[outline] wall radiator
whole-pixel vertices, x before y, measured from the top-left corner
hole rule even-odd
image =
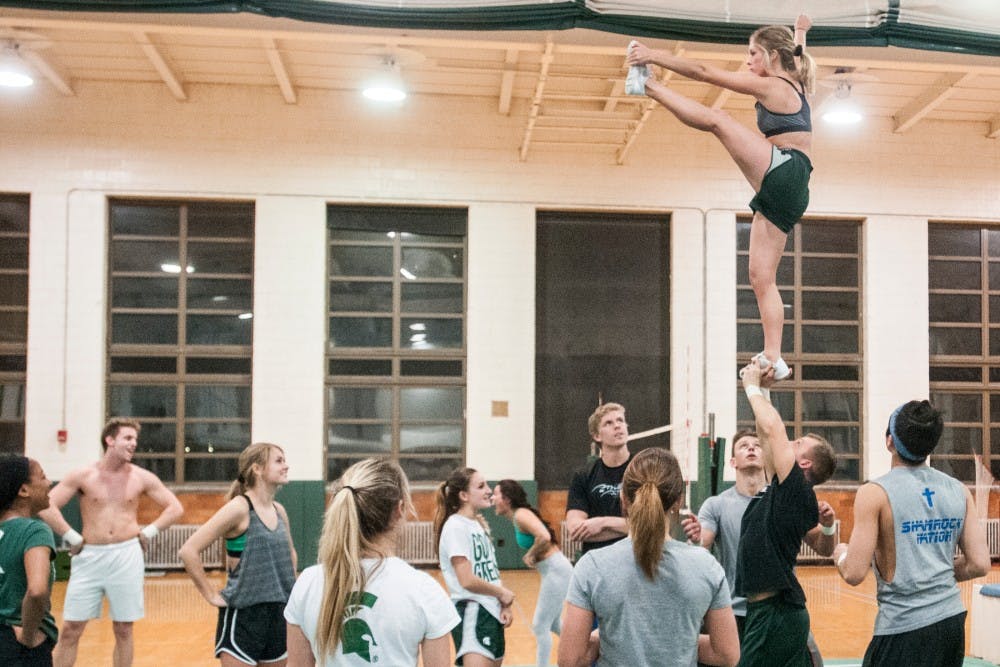
[[[1000,518],[993,518],[980,520],[984,530],[991,558],[994,559],[1000,558]]]
[[[439,562],[435,552],[435,537],[432,522],[424,521],[415,521],[406,523],[398,548],[398,556],[412,565],[435,565]]]
[[[146,570],[166,570],[183,569],[183,564],[177,554],[178,550],[191,535],[198,529],[199,525],[190,524],[172,525],[151,540],[145,556],[146,564]],[[202,552],[202,558],[206,568],[222,568],[225,553],[224,546],[224,541],[219,539]]]

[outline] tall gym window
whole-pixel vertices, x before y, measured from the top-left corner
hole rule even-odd
[[[991,441],[1000,442],[1000,226],[964,225],[932,222],[928,227],[929,329],[930,390],[932,403],[943,412],[946,426],[940,442],[931,458],[932,466],[966,482],[976,482],[975,455],[980,454],[994,476],[1000,475],[1000,456],[992,450]]]
[[[236,478],[238,453],[250,442],[253,305],[254,207],[248,202],[112,200],[110,206],[108,416],[132,416],[143,424],[135,461],[156,473],[162,480],[176,482],[219,482]]]
[[[445,208],[329,206],[328,211],[328,275],[327,434],[326,479],[336,479],[352,463],[369,456],[386,456],[398,461],[412,481],[440,480],[465,460],[466,327],[466,210]]]
[[[28,289],[29,197],[25,195],[0,194],[0,452],[23,453],[25,445],[24,411],[27,335]]]
[[[791,234],[777,271],[777,282],[786,310],[781,354],[794,372],[793,377],[778,384],[771,392],[772,402],[782,416],[790,437],[795,439],[813,431],[828,439],[837,452],[838,464],[833,480],[861,481],[861,412],[862,396],[861,373],[862,328],[861,279],[861,225],[855,221],[810,219],[796,226]],[[737,351],[741,366],[763,349],[763,337],[755,295],[750,285],[748,265],[751,220],[742,218],[737,221]],[[738,424],[740,428],[753,427],[753,415],[742,389],[738,388]]]

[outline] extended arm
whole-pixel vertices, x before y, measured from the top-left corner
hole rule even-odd
[[[838,571],[846,582],[853,586],[859,585],[865,578],[869,572],[877,544],[880,516],[884,506],[888,505],[888,497],[880,486],[869,483],[860,487],[855,497],[854,510],[854,524],[849,544],[838,544],[833,554]]]
[[[778,412],[766,398],[761,390],[763,381],[760,365],[755,361],[751,361],[741,372],[742,382],[755,417],[757,431],[761,446],[765,468],[777,475],[779,483],[784,481],[793,468],[797,464],[792,444],[789,442],[784,424]]]
[[[955,576],[957,581],[963,581],[987,575],[990,569],[990,559],[989,550],[984,532],[978,519],[973,499],[969,490],[965,488],[966,500],[966,508],[965,519],[959,541],[962,555],[955,558],[954,565]]]
[[[18,641],[27,646],[34,647],[42,643],[45,638],[39,628],[50,606],[50,596],[51,592],[49,583],[51,549],[47,546],[36,546],[26,551],[23,556],[27,583],[27,588],[21,606],[21,626]]]
[[[81,471],[72,471],[49,491],[49,507],[39,512],[38,516],[52,529],[56,536],[63,536],[72,529],[61,512],[61,508],[65,506],[73,496],[79,492],[81,481]]]
[[[628,65],[641,65],[654,64],[691,79],[719,86],[735,92],[757,96],[764,95],[770,84],[767,77],[762,77],[746,71],[735,72],[705,64],[660,50],[654,50],[636,41],[629,48],[626,61]]]
[[[812,25],[811,19],[805,14],[800,14],[795,21],[794,34],[794,45],[801,46],[804,51],[806,47],[806,35]]]
[[[220,608],[226,606],[226,602],[207,577],[200,554],[214,542],[226,535],[237,531],[244,519],[248,520],[248,509],[246,501],[238,497],[231,500],[190,536],[178,552],[185,568],[198,590],[209,603]]]
[[[514,512],[513,519],[519,531],[532,535],[534,539],[532,546],[524,556],[523,560],[527,565],[532,566],[538,561],[539,557],[544,556],[549,550],[552,544],[549,532],[542,521],[528,508],[519,508]]]

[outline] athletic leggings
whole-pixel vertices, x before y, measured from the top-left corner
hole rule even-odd
[[[571,564],[561,551],[557,551],[544,560],[537,562],[535,566],[541,576],[541,583],[531,630],[535,636],[537,646],[536,657],[538,667],[548,666],[553,641],[550,633],[561,634],[561,613],[568,589],[573,570]]]

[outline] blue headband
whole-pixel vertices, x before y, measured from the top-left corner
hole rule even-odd
[[[892,437],[895,448],[900,457],[910,462],[917,463],[924,461],[927,456],[916,456],[910,452],[898,435],[896,431],[896,420],[905,404],[896,409],[892,414],[889,421],[889,430]]]

